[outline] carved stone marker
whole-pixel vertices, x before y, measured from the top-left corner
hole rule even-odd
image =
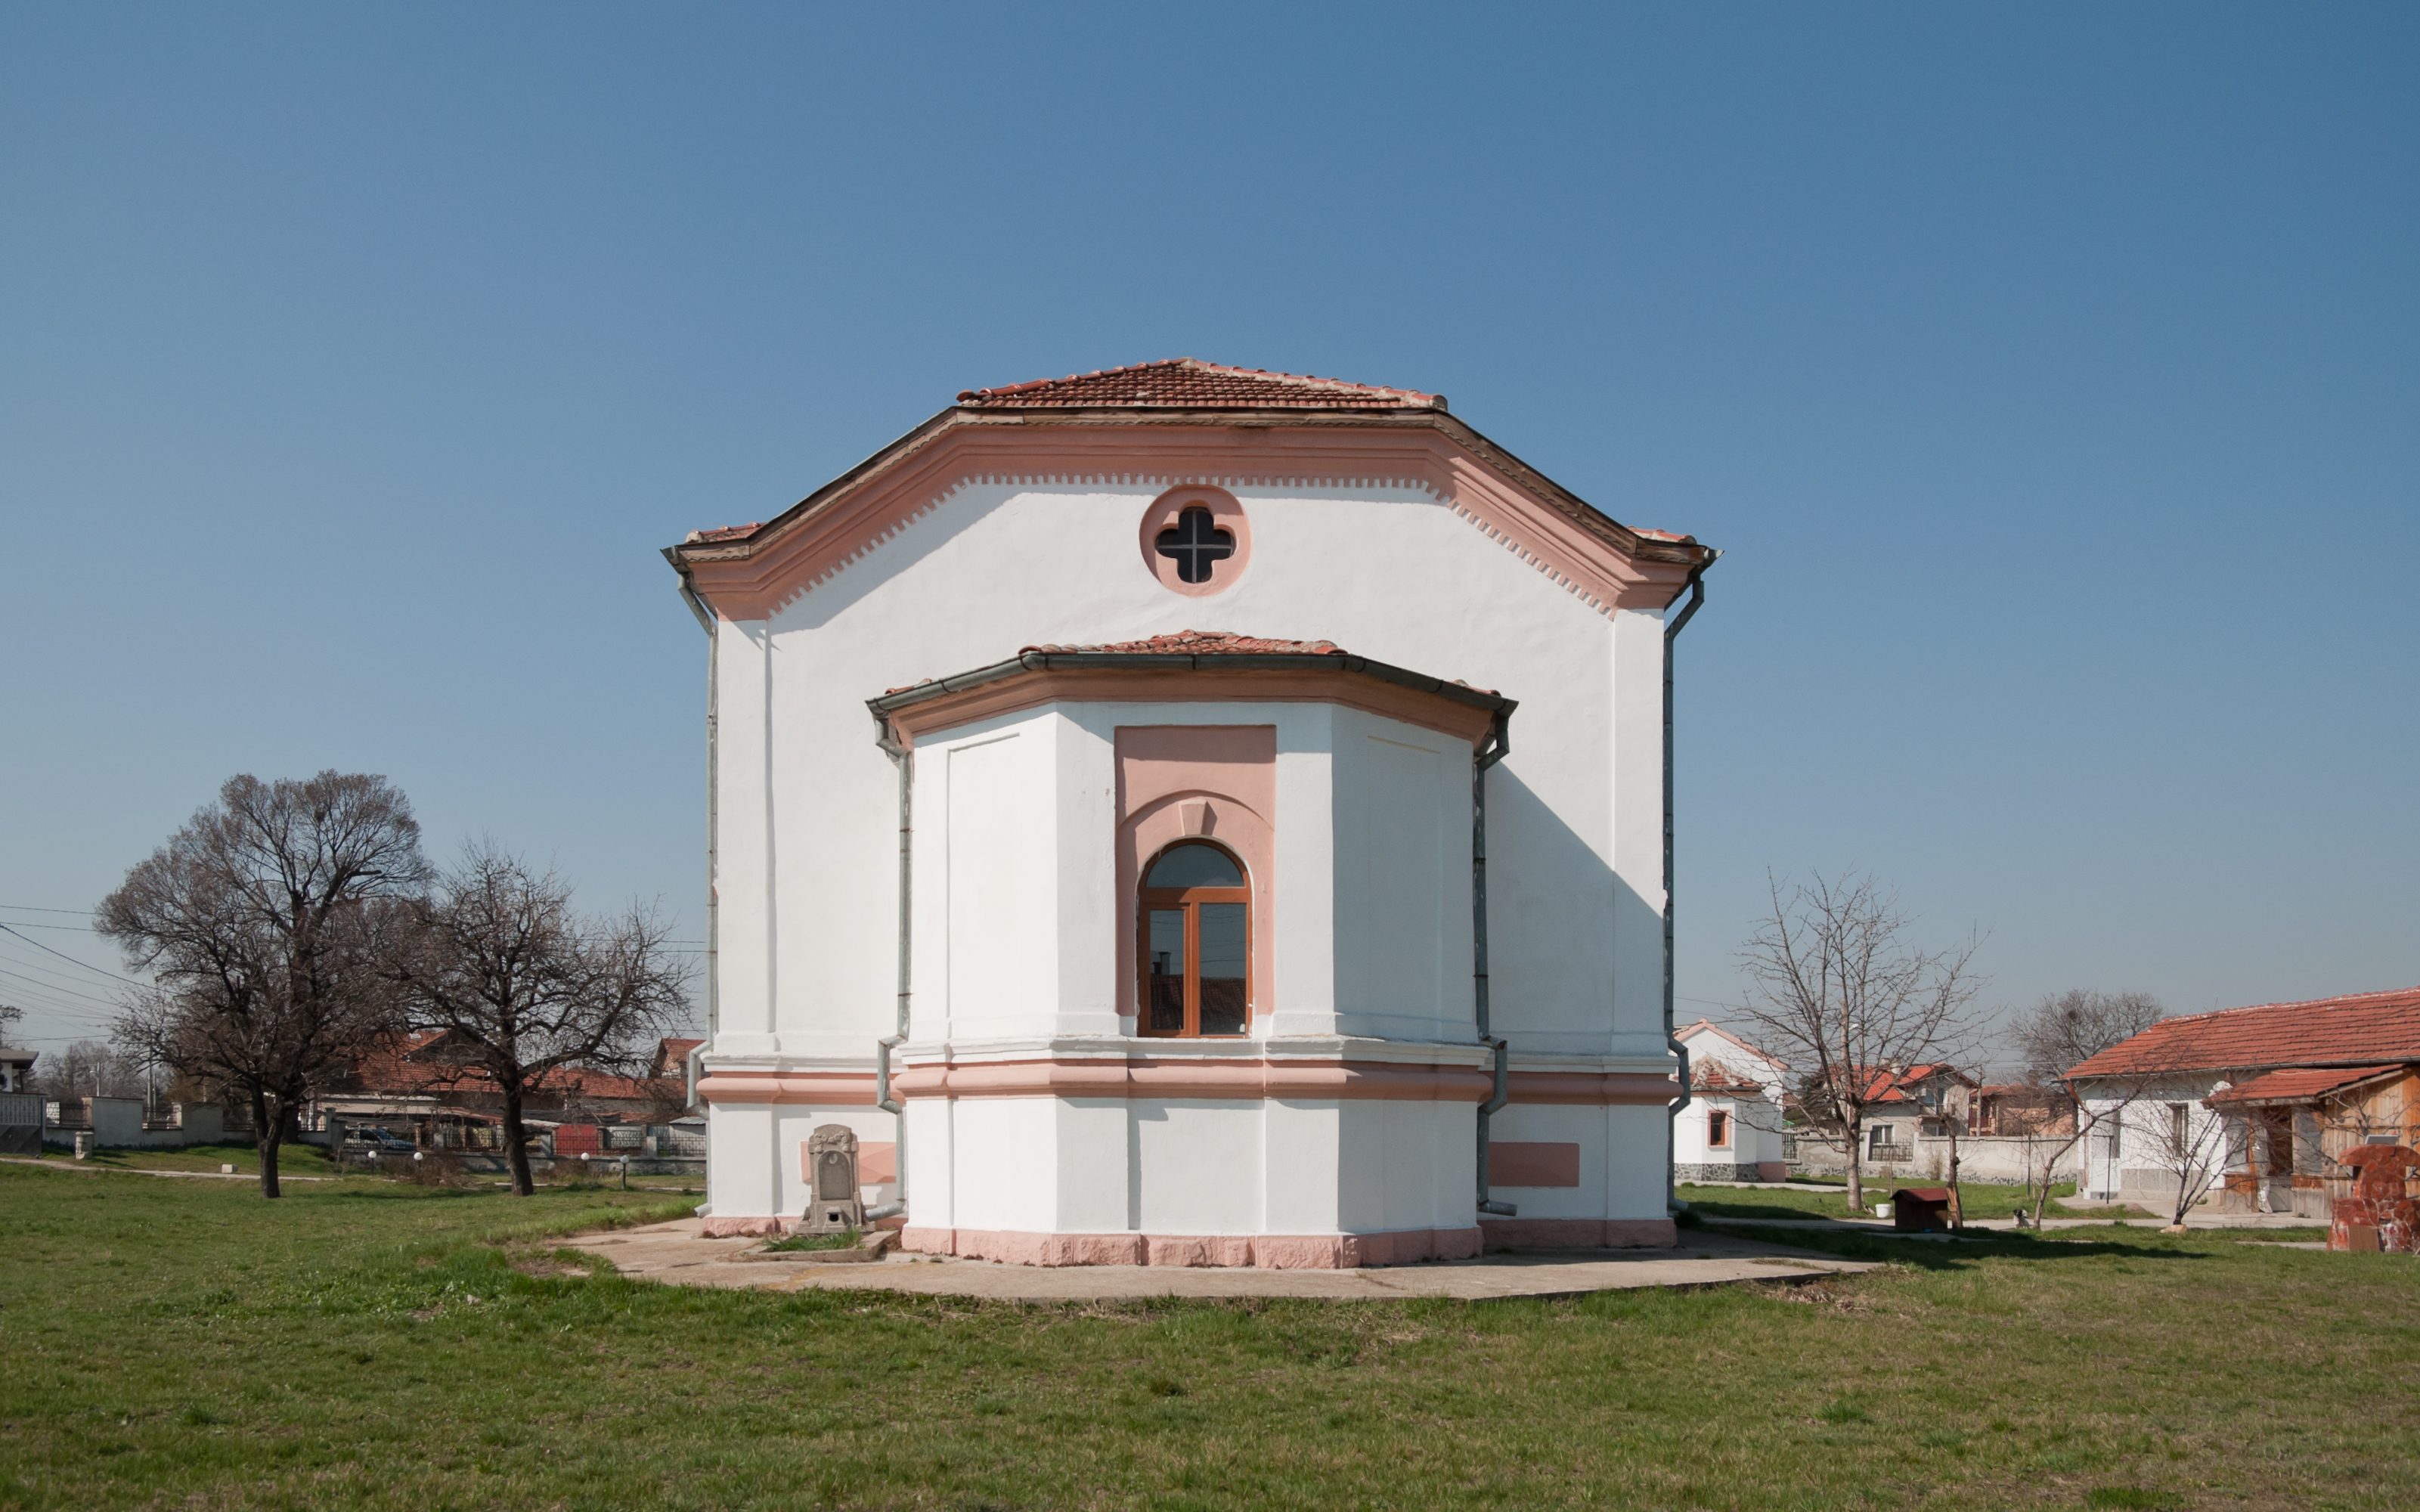
[[[836,1233],[863,1227],[859,1175],[859,1140],[853,1131],[844,1125],[817,1126],[807,1143],[806,1171],[810,1184],[809,1199],[799,1231],[812,1234]]]

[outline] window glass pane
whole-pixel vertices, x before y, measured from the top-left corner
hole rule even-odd
[[[1243,878],[1234,861],[1221,850],[1205,844],[1192,843],[1174,846],[1156,860],[1144,885],[1155,888],[1244,886]]]
[[[1149,914],[1147,959],[1146,1029],[1156,1033],[1181,1033],[1184,1027],[1184,977],[1185,964],[1184,914],[1181,909],[1155,909]]]
[[[1206,1035],[1233,1035],[1246,1033],[1248,1025],[1248,964],[1246,943],[1246,905],[1238,903],[1206,903],[1198,905],[1200,938],[1200,1033]]]
[[[1213,564],[1233,554],[1234,538],[1232,532],[1218,527],[1207,508],[1193,507],[1183,510],[1175,526],[1161,531],[1155,539],[1155,550],[1176,562],[1180,581],[1189,584],[1209,582],[1213,574]]]

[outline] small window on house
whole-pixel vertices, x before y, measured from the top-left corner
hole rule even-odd
[[[1876,1124],[1869,1128],[1869,1158],[1879,1158],[1885,1148],[1893,1143],[1893,1126],[1888,1124]]]
[[[1216,563],[1233,555],[1236,545],[1233,532],[1218,527],[1208,507],[1183,508],[1175,524],[1159,532],[1154,543],[1157,553],[1175,562],[1179,579],[1187,585],[1210,582]]]
[[[1727,1111],[1710,1109],[1707,1115],[1708,1143],[1711,1147],[1727,1147],[1730,1142],[1730,1115]]]
[[[2180,1103],[2171,1103],[2167,1105],[2170,1119],[2169,1137],[2171,1152],[2184,1152],[2190,1145],[2189,1128],[2189,1114],[2186,1105]]]
[[[1228,851],[1208,843],[1188,840],[1164,850],[1148,866],[1139,898],[1140,1033],[1156,1037],[1214,1037],[1246,1035],[1249,1025],[1249,888],[1240,865]]]

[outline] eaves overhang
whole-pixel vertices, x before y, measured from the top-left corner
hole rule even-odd
[[[1519,701],[1499,694],[1348,653],[1152,653],[1027,649],[1012,659],[873,696],[866,705],[889,740],[911,745],[917,734],[1051,702],[1222,701],[1227,702],[1334,701],[1509,750],[1509,721]]]
[[[1204,482],[1235,477],[1363,479],[1377,475],[1413,479],[1597,606],[1665,607],[1720,553],[1692,538],[1623,526],[1442,408],[1396,411],[1116,406],[1014,408],[995,401],[946,408],[768,522],[696,533],[663,553],[675,569],[724,619],[760,618],[922,514],[963,478],[1162,476]]]

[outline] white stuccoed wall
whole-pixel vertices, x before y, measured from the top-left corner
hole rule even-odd
[[[1200,600],[1168,593],[1140,562],[1135,522],[1158,489],[1125,492],[971,485],[765,622],[721,625],[721,1020],[712,1059],[861,1062],[892,1016],[894,775],[862,704],[883,690],[997,662],[1032,644],[1093,644],[1202,628],[1333,642],[1362,655],[1499,690],[1523,701],[1512,722],[1514,754],[1490,775],[1491,925],[1497,1024],[1521,1050],[1661,1058],[1661,615],[1593,609],[1427,495],[1286,497],[1237,487],[1254,528],[1254,559],[1236,587]]]
[[[894,1013],[896,778],[863,701],[887,690],[998,662],[1032,644],[1098,644],[1196,629],[1334,642],[1350,651],[1518,697],[1511,755],[1488,778],[1494,1027],[1522,1054],[1592,1055],[1661,1070],[1661,613],[1596,610],[1426,492],[1414,489],[1271,490],[1228,485],[1249,513],[1253,557],[1235,586],[1202,600],[1170,593],[1141,562],[1138,521],[1160,487],[1116,489],[970,483],[766,621],[719,624],[720,1012],[707,1069],[865,1070]],[[916,1038],[985,1037],[1054,1021],[1057,1033],[1119,1033],[1114,960],[1122,911],[1099,870],[1071,853],[1111,831],[1110,732],[1115,724],[1211,723],[1191,704],[1173,711],[1014,717],[1015,736],[951,772],[934,761],[918,772],[919,911],[946,908],[924,856],[935,811],[954,792],[1053,791],[1065,826],[1008,804],[987,844],[1026,850],[1020,889],[1032,889],[1036,854],[1052,856],[1051,896],[996,895],[986,922],[917,918]],[[1436,999],[1389,1007],[1355,946],[1356,913],[1404,902],[1361,895],[1316,851],[1373,835],[1361,788],[1325,769],[1343,760],[1370,782],[1405,781],[1403,762],[1366,757],[1375,728],[1304,735],[1305,705],[1220,717],[1279,725],[1279,878],[1336,874],[1326,900],[1286,893],[1277,938],[1276,1033],[1468,1037],[1468,897],[1441,896]],[[717,1214],[786,1212],[803,1199],[786,1144],[816,1122],[866,1120],[861,1137],[882,1138],[890,1117],[871,1111],[717,1108],[711,1201]],[[1661,1216],[1662,1109],[1579,1109],[1621,1153],[1600,1189],[1609,1215]],[[1467,752],[1421,730],[1456,812],[1440,834],[1466,878]],[[989,1006],[964,1010],[939,944],[1000,960]],[[1569,1110],[1515,1106],[1498,1118],[1501,1138],[1548,1138],[1513,1130]]]

